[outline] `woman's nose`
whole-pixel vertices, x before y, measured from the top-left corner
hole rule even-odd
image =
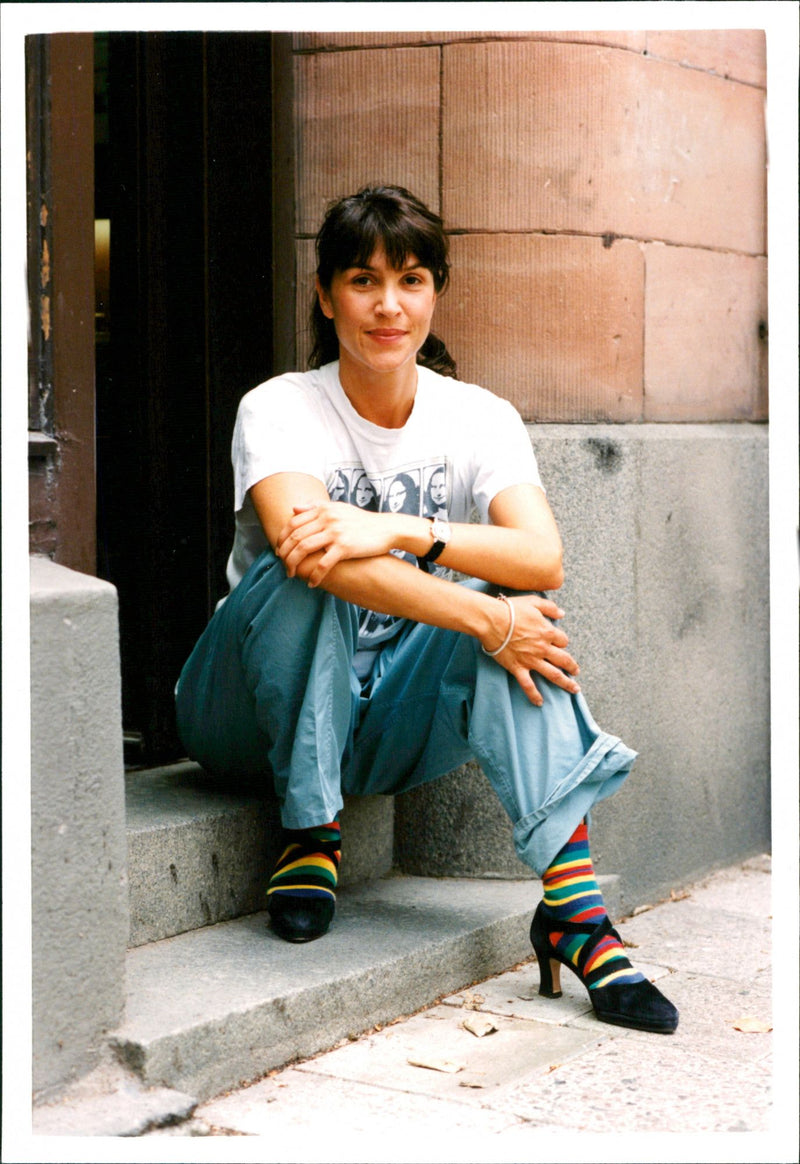
[[[381,313],[389,315],[397,314],[399,310],[399,297],[396,288],[389,284],[385,284],[382,289],[382,293],[379,298],[378,305],[378,309]]]

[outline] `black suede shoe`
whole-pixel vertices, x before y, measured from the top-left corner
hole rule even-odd
[[[530,936],[540,970],[540,996],[552,998],[561,997],[560,982],[560,965],[565,965],[576,974],[587,989],[596,1016],[600,1021],[629,1028],[658,1033],[672,1033],[678,1026],[678,1010],[647,978],[631,983],[611,983],[604,987],[588,988],[582,972],[598,942],[609,933],[622,942],[607,916],[600,923],[559,920],[548,916],[543,901],[539,903],[531,925]],[[551,943],[550,933],[570,933],[590,934],[581,950],[576,967]]]
[[[292,942],[305,942],[313,940],[326,934],[333,919],[335,910],[335,903],[333,899],[307,898],[285,894],[280,894],[269,897],[268,906],[272,929],[284,940]]]
[[[328,931],[335,913],[335,894],[341,850],[341,841],[338,823],[305,830],[284,830],[285,847],[274,868],[267,892],[267,906],[274,931],[285,940],[293,942],[305,942],[321,937]]]

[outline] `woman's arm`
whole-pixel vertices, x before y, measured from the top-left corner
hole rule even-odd
[[[491,597],[428,574],[388,553],[394,547],[422,554],[431,546],[428,520],[361,511],[350,505],[330,502],[322,482],[304,474],[278,473],[255,484],[249,492],[268,539],[285,565],[289,576],[296,576],[358,606],[470,634],[488,650],[496,649],[505,638],[510,619],[506,605]],[[532,595],[514,599],[517,626],[513,640],[496,660],[516,677],[533,703],[543,702],[529,674],[534,669],[568,691],[580,690],[572,677],[579,667],[565,649],[568,637],[548,620],[563,616],[552,601]],[[396,519],[420,523],[417,547],[398,544]],[[499,516],[506,521],[514,510],[513,497],[504,507],[502,499],[509,490],[500,495]],[[487,530],[503,534],[518,531],[460,524],[458,531]],[[458,569],[465,551],[448,553],[448,564]],[[512,552],[508,540],[504,539],[503,556]],[[500,583],[510,587],[516,584],[505,578]]]
[[[270,542],[289,573],[359,606],[468,633],[496,647],[506,634],[502,611],[491,597],[470,591],[465,601],[455,601],[451,583],[419,570],[388,552],[392,547],[393,515],[363,512],[350,505],[329,502],[322,482],[302,474],[278,473],[255,484],[249,493]],[[344,551],[337,561],[318,571],[331,537]],[[322,531],[318,530],[319,522],[295,522],[295,518],[319,512],[326,516]],[[315,533],[308,533],[312,523]]]
[[[523,590],[549,590],[558,588],[563,584],[562,543],[554,517],[542,489],[531,484],[522,484],[502,490],[490,503],[489,512],[492,525],[462,524],[454,525],[452,539],[437,561],[453,569],[512,589]]]
[[[437,561],[443,566],[511,589],[524,590],[556,589],[563,583],[562,546],[557,527],[543,491],[537,486],[524,484],[504,489],[490,504],[491,525],[454,522],[450,540]],[[432,547],[430,520],[402,513],[371,514],[315,496],[315,500],[289,515],[285,528],[276,533],[290,575],[308,555],[324,548],[325,552],[307,577],[311,585],[320,585],[328,569],[345,558],[369,556],[399,549],[421,557]]]

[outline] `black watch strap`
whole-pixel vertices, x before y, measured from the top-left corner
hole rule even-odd
[[[435,540],[426,554],[418,558],[418,562],[423,569],[427,570],[427,565],[436,561],[446,547],[446,542],[439,540]],[[433,522],[435,518],[432,517],[428,519]]]
[[[433,544],[430,550],[422,557],[417,560],[427,563],[432,563],[440,556],[444,549],[446,544],[445,542],[437,540]]]

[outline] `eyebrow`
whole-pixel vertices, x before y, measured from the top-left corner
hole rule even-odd
[[[407,263],[401,268],[391,268],[401,273],[421,269],[428,269],[420,261],[413,263]],[[378,269],[368,264],[356,264],[345,269],[350,270],[360,270],[373,272]]]

